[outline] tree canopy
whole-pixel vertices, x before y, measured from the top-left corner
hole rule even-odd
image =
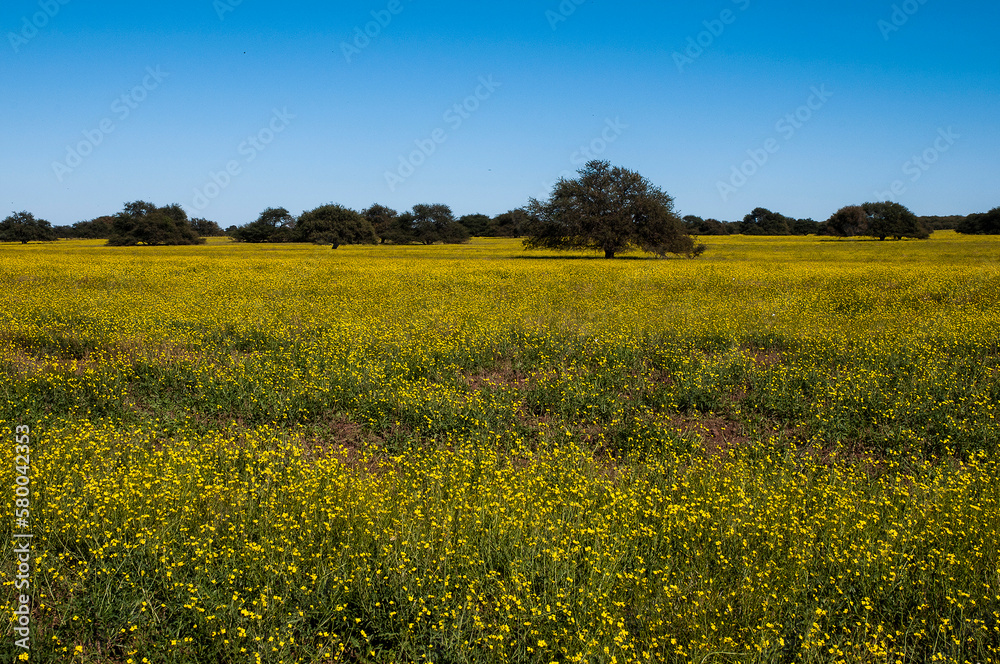
[[[295,218],[283,207],[276,208],[270,207],[261,212],[256,221],[230,231],[230,235],[236,242],[257,243],[277,243],[290,241],[292,237],[292,231],[295,226]]]
[[[829,234],[842,237],[852,237],[859,236],[876,238],[880,240],[891,238],[898,240],[905,238],[928,239],[932,232],[922,224],[919,218],[906,207],[898,203],[886,201],[887,202],[867,203],[860,206],[849,206],[839,209],[827,222],[826,227]]]
[[[192,227],[185,211],[177,204],[157,208],[154,204],[142,200],[125,204],[123,211],[114,216],[108,246],[164,245],[191,245],[204,243]]]
[[[470,214],[465,215],[458,219],[458,222],[468,230],[472,236],[485,237],[492,235],[492,226],[493,220],[488,215],[482,214]]]
[[[33,241],[54,241],[58,238],[49,221],[36,218],[31,212],[21,211],[10,215],[0,223],[0,242],[19,242],[23,244]]]
[[[337,204],[328,204],[301,214],[292,233],[293,241],[332,245],[334,249],[342,245],[363,244],[376,244],[377,238],[370,222],[361,213]]]
[[[705,251],[687,234],[684,223],[674,211],[673,198],[635,172],[619,167],[612,167],[609,162],[593,160],[581,169],[577,179],[562,179],[557,182],[548,200],[542,201],[532,198],[527,210],[531,220],[531,227],[524,245],[529,248],[570,249],[588,249],[603,250],[606,258],[614,258],[617,253],[635,248],[662,256],[668,253],[693,257]]]
[[[215,237],[224,236],[225,232],[221,228],[218,223],[202,218],[193,218],[191,222],[192,227],[197,234],[201,237]]]
[[[467,242],[471,236],[469,230],[455,219],[452,210],[448,205],[440,204],[419,204],[413,206],[412,211],[402,214],[400,220],[400,225],[409,231],[410,240],[428,245],[440,242],[447,244],[457,244]]]
[[[745,235],[759,235],[782,236],[791,235],[795,220],[765,208],[758,207],[744,217],[740,225],[740,232]]]
[[[407,243],[411,240],[400,224],[399,213],[395,210],[381,204],[373,204],[361,213],[368,220],[381,244],[390,243],[398,244]]]

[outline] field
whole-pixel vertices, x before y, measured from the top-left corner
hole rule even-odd
[[[698,260],[605,259],[522,250],[515,240],[478,240],[460,247],[247,246],[215,241],[204,247],[111,249],[89,241],[0,246],[0,394],[3,613],[15,611],[15,426],[32,429],[30,531],[34,536],[30,662],[250,662],[1000,662],[1000,424],[1000,239],[937,233],[927,242],[853,242],[806,238],[708,238],[709,252]],[[4,620],[0,657],[24,655]]]

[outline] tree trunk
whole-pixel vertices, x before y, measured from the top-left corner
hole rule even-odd
[[[605,249],[605,258],[608,259],[613,259],[615,256],[615,250],[613,249]]]

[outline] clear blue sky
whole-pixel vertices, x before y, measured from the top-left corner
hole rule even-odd
[[[376,201],[403,211],[416,203],[448,203],[456,213],[500,213],[546,193],[550,183],[581,165],[585,145],[601,158],[638,171],[675,197],[679,212],[736,221],[758,205],[792,216],[824,219],[841,206],[873,200],[880,191],[921,214],[966,214],[1000,206],[1000,6],[995,2],[926,0],[819,3],[749,0],[674,3],[583,0],[491,3],[370,0],[359,2],[196,0],[145,3],[72,0],[6,0],[0,11],[0,213],[25,209],[58,225],[116,212],[129,200],[172,203],[225,225],[249,223],[267,206],[284,206],[295,214],[330,201],[361,209]],[[354,37],[377,17],[383,19],[369,43]]]

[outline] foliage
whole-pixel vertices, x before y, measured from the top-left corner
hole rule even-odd
[[[19,242],[23,244],[34,241],[50,242],[58,239],[49,221],[35,218],[31,212],[21,211],[10,215],[0,223],[0,242]]]
[[[579,171],[579,179],[560,179],[548,200],[543,202],[531,198],[527,211],[532,220],[528,238],[523,242],[526,248],[603,250],[606,258],[614,258],[616,254],[634,248],[662,256],[669,253],[694,257],[703,251],[686,232],[682,220],[675,214],[671,197],[635,172],[594,160]]]
[[[470,232],[471,236],[480,237],[489,237],[493,236],[493,231],[492,220],[488,215],[480,214],[465,215],[458,219],[458,222]]]
[[[827,223],[827,231],[832,235],[842,237],[849,237],[865,235],[868,228],[868,215],[862,206],[853,205],[843,207],[831,216]]]
[[[418,204],[413,207],[411,211],[401,215],[400,227],[406,230],[411,240],[427,245],[434,244],[440,242],[446,244],[460,244],[470,241],[470,231],[456,220],[449,206],[442,204]]]
[[[921,224],[929,230],[933,231],[946,230],[956,230],[961,223],[965,221],[968,217],[960,215],[951,215],[947,216],[922,216],[918,217]]]
[[[374,204],[361,213],[371,225],[380,243],[405,244],[410,241],[408,234],[400,227],[398,211],[379,204]]]
[[[904,238],[927,239],[931,233],[911,211],[903,205],[893,202],[882,202],[880,203],[866,203],[861,206],[847,206],[835,213],[827,222],[827,231],[832,235],[843,237],[865,236],[884,240],[889,237],[899,240]]]
[[[292,241],[295,224],[295,219],[286,208],[273,208],[269,207],[262,212],[254,222],[229,231],[230,236],[237,242],[256,243],[279,243]]]
[[[766,235],[775,236],[792,235],[791,226],[794,220],[760,206],[744,217],[740,225],[740,233],[746,235]]]
[[[192,227],[184,210],[177,204],[158,208],[150,202],[136,201],[125,205],[123,211],[115,215],[112,222],[111,234],[108,240],[108,246],[163,245],[191,245],[204,243],[203,239],[199,237]]]
[[[378,239],[368,219],[358,212],[337,204],[329,204],[301,214],[293,232],[294,241],[332,245],[334,249],[342,245],[376,244]]]
[[[866,235],[883,240],[889,237],[899,240],[904,238],[927,239],[930,235],[930,231],[922,226],[918,218],[906,207],[898,203],[888,201],[879,203],[866,203],[862,206],[868,216],[868,228]]]
[[[984,214],[977,214],[971,215],[958,225],[957,230],[960,233],[970,235],[1000,235],[1000,206]]]
[[[226,234],[217,223],[203,218],[195,218],[190,221],[192,227],[199,237],[220,237]]]
[[[704,219],[695,215],[688,215],[683,218],[686,226],[688,233],[695,236],[709,235],[714,236],[721,236],[732,234],[733,230],[730,224],[714,219]]]
[[[526,234],[531,222],[530,217],[524,209],[518,208],[498,215],[492,220],[490,234],[491,237],[522,237]]]

